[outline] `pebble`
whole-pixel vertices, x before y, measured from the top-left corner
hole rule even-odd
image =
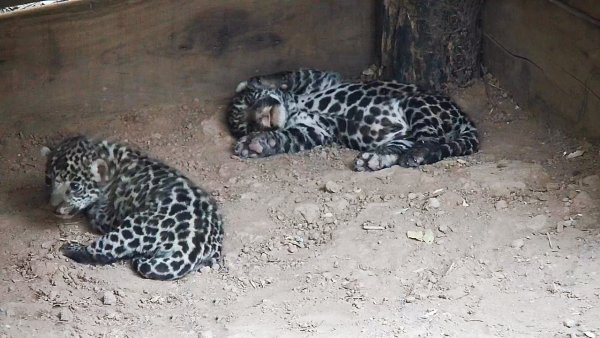
[[[341,186],[335,182],[331,181],[327,181],[325,185],[325,190],[330,193],[337,193],[341,191]]]
[[[413,192],[409,193],[407,197],[408,197],[409,200],[413,200],[413,199],[417,198],[417,194],[415,193],[411,193]]]
[[[522,239],[516,239],[511,242],[511,247],[518,249],[522,248],[524,245],[524,240]]]
[[[46,241],[41,244],[41,248],[46,249],[50,249],[52,247],[53,241]]]
[[[495,203],[495,209],[498,210],[506,209],[508,206],[507,202],[504,200],[500,200]]]
[[[569,328],[575,327],[574,326],[578,323],[575,320],[571,319],[565,319],[563,322],[564,326],[568,327]]]
[[[435,238],[433,231],[430,229],[426,229],[423,236],[422,241],[428,244],[434,243],[433,242]]]
[[[67,322],[68,321],[72,321],[73,319],[73,313],[67,308],[63,308],[59,313],[59,320]]]
[[[116,302],[116,298],[113,291],[105,291],[103,294],[102,300],[104,305],[114,305]]]
[[[211,267],[207,266],[203,266],[198,270],[202,273],[209,273],[211,271]]]
[[[419,231],[421,230],[417,231],[407,231],[406,235],[407,235],[408,238],[413,239],[420,241],[422,241],[424,236],[423,231]]]
[[[288,252],[293,253],[297,252],[298,248],[294,245],[293,244],[289,244],[288,247]]]
[[[584,335],[589,338],[595,338],[596,336],[593,332],[589,331],[587,331],[583,332]]]
[[[432,208],[436,209],[440,207],[440,203],[439,199],[435,198],[429,198],[428,202],[428,206],[431,208]]]
[[[405,302],[408,303],[414,303],[416,300],[417,299],[413,296],[408,296],[405,298]]]

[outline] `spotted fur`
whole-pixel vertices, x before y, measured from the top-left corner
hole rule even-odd
[[[46,182],[52,189],[50,202],[59,216],[68,218],[83,212],[93,228],[103,235],[88,245],[67,242],[61,249],[64,255],[80,263],[91,264],[107,264],[123,259],[132,259],[134,269],[144,277],[161,280],[174,280],[220,260],[223,232],[222,221],[215,202],[200,188],[174,169],[125,146],[105,141],[99,141],[81,136],[65,140],[52,150],[46,147],[43,151],[47,157]]]
[[[478,151],[479,143],[477,130],[474,124],[451,99],[444,96],[425,93],[413,85],[382,81],[360,82],[343,82],[336,73],[305,69],[297,72],[283,72],[250,79],[240,84],[227,114],[231,131],[239,139],[234,149],[235,154],[243,158],[269,156],[281,153],[292,153],[334,143],[353,149],[361,151],[353,164],[356,171],[373,171],[396,165],[411,167],[438,162],[446,157],[468,155]]]

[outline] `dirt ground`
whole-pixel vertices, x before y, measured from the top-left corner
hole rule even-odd
[[[598,147],[545,127],[494,86],[477,81],[471,87],[454,92],[455,100],[476,120],[481,130],[482,151],[474,156],[447,160],[417,169],[392,168],[373,173],[354,173],[350,167],[356,152],[337,148],[321,148],[306,153],[243,161],[231,156],[232,141],[223,122],[224,102],[201,96],[175,106],[151,107],[108,115],[66,113],[61,120],[42,121],[34,116],[10,116],[0,140],[0,336],[8,337],[344,337],[600,337],[600,155]],[[82,266],[63,258],[58,250],[66,240],[88,241],[95,237],[83,220],[57,220],[49,210],[43,176],[44,161],[39,154],[39,146],[79,132],[131,143],[178,168],[209,191],[218,199],[226,222],[225,262],[221,270],[207,270],[176,282],[149,281],[136,276],[127,261],[107,266]]]

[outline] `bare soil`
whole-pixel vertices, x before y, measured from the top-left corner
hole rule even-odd
[[[396,167],[372,173],[355,173],[350,166],[357,152],[333,147],[297,154],[242,161],[230,155],[233,142],[223,122],[224,103],[200,97],[176,106],[150,107],[107,115],[73,112],[56,121],[42,121],[29,116],[10,116],[0,140],[0,336],[5,337],[373,337],[600,337],[600,177],[600,154],[596,146],[547,128],[492,84],[476,82],[467,89],[455,90],[454,99],[473,117],[481,129],[482,151],[474,156],[449,159],[417,169]],[[128,142],[176,167],[211,192],[219,202],[226,222],[225,263],[221,269],[204,271],[174,283],[142,279],[132,271],[128,261],[106,266],[83,266],[63,258],[58,250],[65,240],[90,241],[96,236],[81,219],[66,221],[55,218],[48,209],[40,147],[78,132]]]

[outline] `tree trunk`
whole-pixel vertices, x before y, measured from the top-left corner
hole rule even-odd
[[[396,80],[407,83],[414,83],[424,89],[435,91],[443,91],[448,84],[464,85],[475,76],[479,76],[481,35],[480,14],[482,0],[383,0],[383,7],[381,41],[381,69],[383,78]]]

